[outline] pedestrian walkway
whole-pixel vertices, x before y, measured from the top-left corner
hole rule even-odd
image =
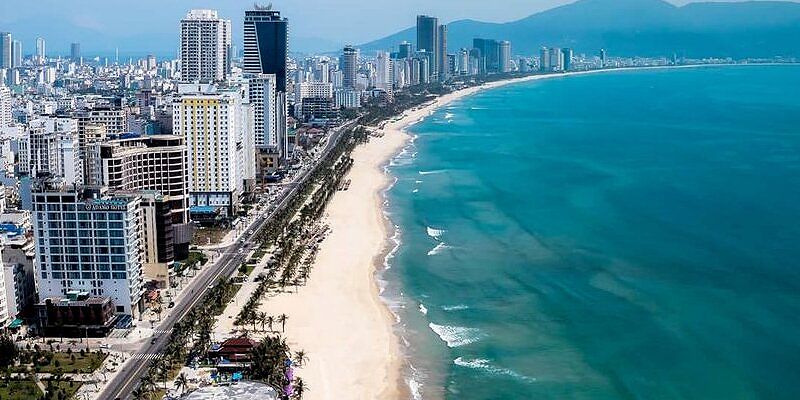
[[[157,353],[136,353],[131,356],[131,359],[138,360],[153,360],[161,356],[161,354]]]

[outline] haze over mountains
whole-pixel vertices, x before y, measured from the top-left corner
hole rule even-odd
[[[734,3],[694,3],[679,7],[662,0],[581,0],[571,4],[559,7],[508,23],[490,23],[471,20],[454,21],[448,25],[448,46],[449,50],[472,46],[472,38],[479,37],[512,41],[513,54],[536,54],[541,46],[570,47],[579,52],[592,53],[606,47],[611,55],[632,56],[669,56],[675,53],[689,57],[704,57],[709,56],[742,58],[749,57],[800,56],[800,3],[773,1]],[[361,45],[362,51],[390,49],[403,41],[415,42],[415,28],[411,27],[393,35]]]

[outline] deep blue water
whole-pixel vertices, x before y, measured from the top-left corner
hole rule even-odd
[[[398,284],[407,305],[401,315],[425,398],[477,399],[800,399],[800,66],[751,66],[671,70],[627,71],[535,81],[486,91],[450,105],[411,129],[419,137],[389,168],[399,181],[388,193],[391,220],[399,226],[401,245],[386,275]]]

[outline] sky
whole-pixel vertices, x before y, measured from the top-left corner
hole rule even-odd
[[[0,5],[0,31],[9,31],[22,41],[25,54],[32,54],[36,36],[42,36],[48,41],[49,53],[67,53],[71,41],[83,42],[84,53],[91,53],[93,47],[115,48],[144,51],[157,42],[162,49],[177,47],[177,28],[181,17],[191,8],[210,8],[219,10],[220,16],[233,20],[234,42],[240,41],[241,22],[243,10],[252,7],[253,2],[246,0],[124,0],[1,0]],[[290,36],[302,44],[334,48],[346,43],[359,44],[383,37],[413,25],[417,14],[436,15],[443,23],[466,18],[492,22],[504,22],[523,18],[531,14],[575,1],[571,0],[346,0],[279,0],[272,3],[290,20]],[[672,4],[681,5],[698,0],[669,0]],[[164,41],[174,37],[175,46],[167,46]]]

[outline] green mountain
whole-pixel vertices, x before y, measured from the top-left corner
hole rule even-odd
[[[632,56],[668,56],[675,53],[689,57],[770,57],[777,56],[800,57],[800,3],[780,1],[759,1],[731,3],[693,3],[679,7],[662,0],[580,0],[574,3],[538,13],[516,21],[505,23],[490,23],[471,20],[460,20],[448,24],[448,46],[450,51],[464,47],[471,47],[472,38],[479,37],[511,41],[514,54],[537,54],[539,47],[572,47],[576,52],[593,53],[604,47],[611,55]],[[416,42],[414,27],[360,46],[363,51],[393,49],[402,41]]]

